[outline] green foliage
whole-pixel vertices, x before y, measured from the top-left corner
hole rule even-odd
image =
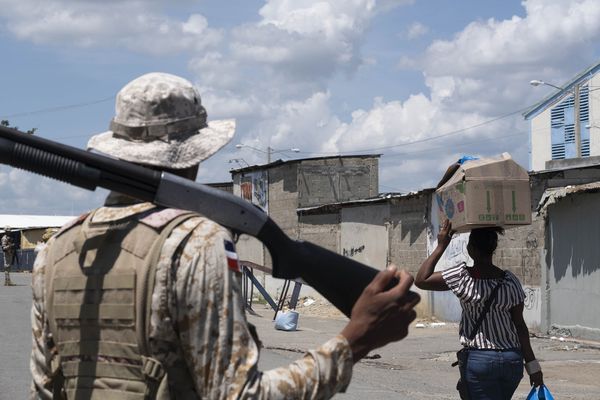
[[[18,130],[19,128],[16,126],[11,126],[9,121],[7,120],[1,120],[0,123],[0,125],[6,127]],[[32,128],[28,130],[25,132],[32,135],[36,132],[37,128]]]

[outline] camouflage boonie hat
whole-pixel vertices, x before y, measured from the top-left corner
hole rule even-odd
[[[117,93],[116,106],[116,113],[110,124],[110,130],[92,137],[89,141],[87,148],[111,155],[120,159],[141,164],[178,169],[188,168],[209,157],[230,141],[235,131],[235,120],[220,120],[207,122],[207,115],[197,91],[190,82],[177,76],[165,73],[148,73],[130,82]]]

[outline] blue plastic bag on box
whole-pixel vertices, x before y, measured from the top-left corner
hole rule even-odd
[[[545,385],[541,385],[541,386],[532,388],[526,400],[554,400],[554,398],[548,389]]]

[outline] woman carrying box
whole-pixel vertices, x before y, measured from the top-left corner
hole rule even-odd
[[[531,347],[528,329],[523,318],[523,311],[525,294],[517,277],[509,271],[504,271],[492,264],[492,257],[497,245],[498,233],[503,233],[502,229],[497,227],[472,229],[467,247],[469,255],[474,261],[473,267],[468,268],[464,262],[441,272],[434,272],[435,267],[451,240],[453,233],[450,222],[445,220],[438,236],[438,246],[422,264],[415,279],[416,286],[425,290],[445,291],[450,290],[459,298],[462,309],[459,331],[460,343],[466,350],[466,365],[462,366],[461,377],[464,381],[466,395],[473,400],[501,400],[510,399],[523,377],[523,364],[530,377],[530,383],[535,386],[543,385],[542,371]]]

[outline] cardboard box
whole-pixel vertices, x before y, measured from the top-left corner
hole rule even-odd
[[[465,161],[456,171],[442,186],[437,189],[435,194],[440,222],[448,218],[452,223],[452,228],[460,233],[479,227],[500,226],[507,228],[523,225],[531,224],[531,195],[528,172],[514,161],[508,153],[504,153],[499,157]]]

